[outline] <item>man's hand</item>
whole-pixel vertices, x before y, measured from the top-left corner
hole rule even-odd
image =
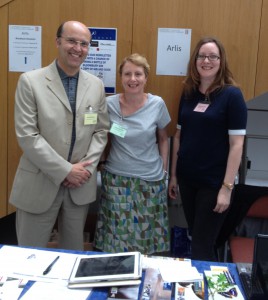
[[[63,184],[65,187],[72,188],[76,188],[81,186],[90,178],[91,174],[86,168],[88,166],[92,163],[91,161],[87,161],[85,162],[81,162],[74,164],[73,163],[72,169],[63,182]]]

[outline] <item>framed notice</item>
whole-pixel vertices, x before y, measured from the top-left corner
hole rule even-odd
[[[41,38],[42,26],[13,25],[9,25],[9,71],[14,72],[24,72],[36,69],[41,68]]]
[[[159,28],[158,31],[157,57],[157,62],[156,75],[166,75],[185,76],[187,72],[187,68],[190,56],[191,34],[191,29],[165,28]]]

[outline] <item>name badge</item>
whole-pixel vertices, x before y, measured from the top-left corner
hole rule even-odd
[[[113,123],[110,129],[110,133],[111,133],[122,138],[124,138],[126,134],[127,130],[125,127],[116,123]]]
[[[206,111],[210,104],[208,103],[198,103],[194,109],[195,112],[202,112],[202,113]]]
[[[97,124],[97,113],[91,108],[93,107],[89,107],[88,111],[85,112],[84,117],[84,125],[92,125]]]

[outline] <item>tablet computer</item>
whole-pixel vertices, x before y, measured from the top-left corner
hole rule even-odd
[[[140,278],[142,274],[141,257],[141,252],[123,252],[125,253],[102,254],[88,255],[84,255],[78,256],[75,263],[69,279],[69,286],[73,286],[74,284],[78,284],[78,286],[84,283],[105,283],[111,282],[118,281],[136,280]]]

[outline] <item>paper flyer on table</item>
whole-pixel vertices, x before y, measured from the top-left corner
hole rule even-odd
[[[166,261],[165,264],[160,264],[159,269],[160,273],[164,281],[168,282],[172,282],[187,281],[201,280],[200,274],[195,267],[189,266],[189,265],[179,261]]]
[[[191,260],[187,258],[176,258],[172,257],[156,256],[146,255],[142,255],[142,267],[143,269],[152,268],[159,268],[159,266],[163,264],[165,265],[167,261],[178,261],[180,262],[180,266],[184,266],[183,265],[191,267]]]
[[[57,300],[61,299],[68,300],[86,300],[93,289],[89,289],[91,288],[85,289],[71,290],[66,287],[56,284],[52,283],[40,282],[35,282],[31,288],[19,299],[22,300],[48,300],[46,299],[53,300]]]
[[[19,299],[19,297],[23,290],[24,286],[21,285],[21,279],[13,278],[2,276],[0,274],[0,299],[3,300]]]
[[[55,251],[37,250],[38,249],[25,248],[9,246],[3,246],[0,250],[0,261],[1,269],[0,271],[1,275],[4,275],[16,278],[24,278],[28,280],[50,282],[61,281],[65,285],[71,273],[74,264],[78,254],[74,254]],[[45,275],[42,274],[47,268],[55,259],[58,255],[60,257],[53,266],[49,273]]]

